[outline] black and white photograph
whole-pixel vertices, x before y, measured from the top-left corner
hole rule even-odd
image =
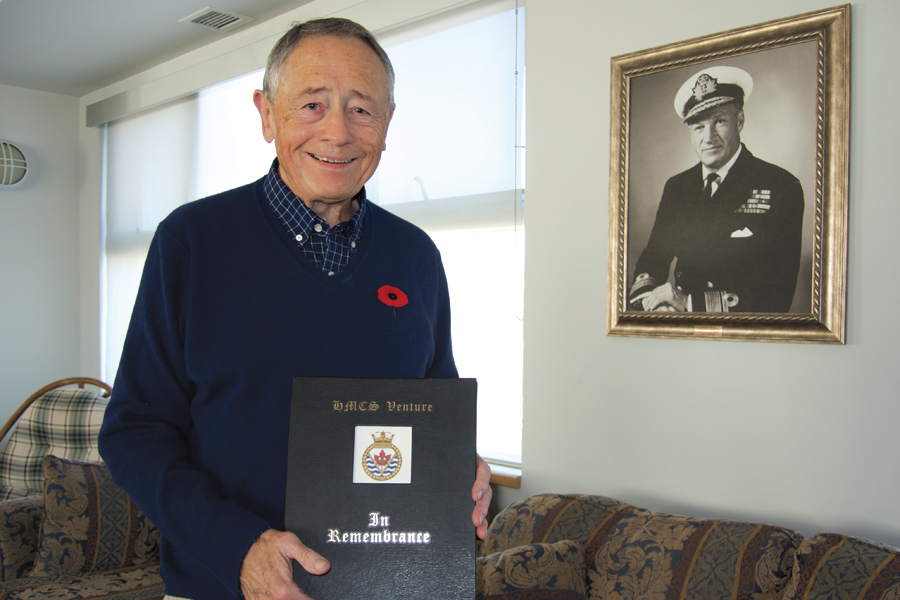
[[[815,179],[816,43],[804,43],[641,77],[633,80],[630,137],[632,150],[629,177],[629,308],[635,310],[691,310],[701,312],[809,312],[811,281],[811,237]]]
[[[826,191],[832,199],[839,181],[817,180],[817,169],[824,157],[823,107],[828,90],[822,81],[824,36],[813,33],[779,36],[725,50],[690,56],[690,42],[678,50],[687,58],[661,67],[645,66],[628,75],[625,106],[613,107],[613,126],[622,125],[627,153],[613,168],[611,204],[616,204],[618,222],[612,222],[618,289],[610,298],[611,308],[619,317],[684,320],[701,319],[703,323],[816,321],[823,274],[820,265],[823,236],[822,220]],[[625,85],[620,78],[613,77],[613,96],[617,85]],[[743,43],[751,31],[735,37]]]

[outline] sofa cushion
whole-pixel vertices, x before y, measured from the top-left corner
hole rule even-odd
[[[487,536],[478,553],[484,555],[532,543],[551,543],[563,540],[587,540],[602,523],[630,505],[613,499],[595,495],[584,495],[538,494],[512,504],[495,518],[489,527]]]
[[[783,597],[791,572],[797,547],[803,538],[799,533],[783,528],[752,523],[682,517],[626,506],[610,516],[585,543],[585,558],[589,597],[616,600],[640,598],[728,598],[751,600],[775,600]]]
[[[0,500],[42,494],[44,478],[41,461],[48,455],[62,456],[73,460],[100,461],[97,445],[97,439],[108,400],[90,390],[78,388],[58,388],[45,393],[26,409],[19,419],[0,455]]]
[[[67,575],[51,578],[28,578],[0,583],[0,600],[35,600],[43,598],[57,600],[73,598],[84,600],[162,600],[164,596],[164,585],[159,573],[159,563],[112,570],[108,572],[75,576]]]
[[[858,598],[868,600],[900,600],[900,550],[863,539],[837,534],[820,534],[802,542],[797,553],[794,567],[795,575],[788,587],[785,600],[854,600]]]
[[[493,521],[481,550],[482,554],[531,543],[552,543],[561,539],[581,540],[584,546],[588,598],[679,597],[779,599],[784,593],[796,550],[803,538],[799,533],[787,529],[751,523],[686,518],[645,510],[604,496],[541,494],[512,504]]]
[[[551,544],[530,544],[479,557],[476,562],[477,600],[584,600],[585,587],[582,544],[578,541],[567,540]]]
[[[0,581],[6,581],[25,577],[32,572],[38,544],[38,533],[43,514],[43,498],[37,495],[0,502]]]
[[[159,532],[135,506],[125,492],[111,481],[108,468],[104,464],[68,460],[49,455],[44,459],[43,467],[46,480],[44,486],[44,516],[39,533],[39,547],[32,577],[54,577],[106,571],[137,565],[158,562]]]

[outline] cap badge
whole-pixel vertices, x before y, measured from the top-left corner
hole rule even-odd
[[[717,79],[705,73],[698,78],[696,83],[692,90],[695,99],[699,102],[706,96],[713,93],[717,90]]]

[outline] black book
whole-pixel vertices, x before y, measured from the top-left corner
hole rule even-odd
[[[285,528],[332,563],[326,575],[312,576],[294,562],[294,580],[313,600],[472,600],[475,596],[475,531],[470,517],[474,508],[471,491],[476,469],[476,406],[477,384],[474,379],[380,379],[296,377],[293,382],[286,493]]]

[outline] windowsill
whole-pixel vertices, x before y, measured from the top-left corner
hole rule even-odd
[[[492,470],[490,483],[493,485],[517,489],[521,489],[521,483],[522,471],[520,467],[514,467],[492,463],[489,459],[487,461]]]

